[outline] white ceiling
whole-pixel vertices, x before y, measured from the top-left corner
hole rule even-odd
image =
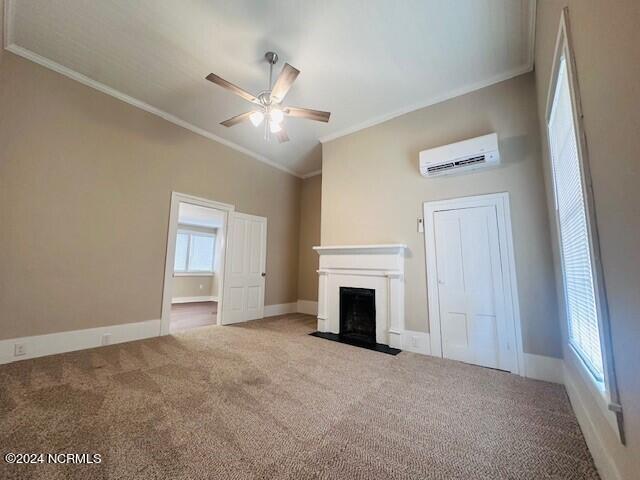
[[[7,31],[8,48],[207,136],[222,139],[259,158],[302,176],[321,168],[320,138],[324,141],[465,92],[499,81],[531,69],[535,0],[330,0],[316,1],[290,0],[122,0],[100,1],[64,0],[8,0]],[[210,71],[255,94],[266,87],[268,69],[262,54],[271,49],[302,72],[285,101],[289,104],[333,112],[329,125],[291,118],[285,120],[291,141],[285,144],[265,143],[260,130],[247,123],[228,129],[218,123],[249,109],[250,104],[203,79]]]
[[[178,223],[186,225],[198,226],[208,228],[222,228],[224,221],[224,213],[218,210],[212,208],[204,207],[192,204],[181,202],[179,205]]]

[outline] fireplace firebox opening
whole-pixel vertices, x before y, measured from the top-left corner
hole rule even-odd
[[[359,343],[372,344],[376,344],[376,322],[375,293],[375,289],[344,287],[340,287],[340,337],[344,339]]]

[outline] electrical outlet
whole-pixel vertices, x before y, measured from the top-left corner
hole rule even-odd
[[[110,333],[106,333],[102,335],[102,339],[101,344],[104,346],[109,345],[111,344],[112,334]]]
[[[199,285],[200,290],[203,290],[204,289],[204,285],[202,284]]]
[[[26,345],[24,344],[15,344],[14,347],[14,356],[22,356],[26,355]]]
[[[411,339],[412,347],[417,347],[418,345],[418,338],[416,336],[412,336]]]

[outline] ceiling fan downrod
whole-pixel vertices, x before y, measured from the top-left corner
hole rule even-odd
[[[278,60],[278,54],[272,51],[265,52],[265,58],[269,64],[269,77],[266,95],[265,94],[266,103],[265,108],[268,112],[268,107],[271,103],[272,80],[273,68]],[[266,141],[270,141],[270,131],[269,122],[264,122],[264,138]]]
[[[273,66],[277,63],[278,59],[278,57],[277,53],[270,51],[269,51],[265,53],[265,58],[270,65],[269,76],[269,81],[267,89],[270,93],[272,89],[272,80]]]

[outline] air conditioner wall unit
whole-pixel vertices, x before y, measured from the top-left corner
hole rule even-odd
[[[419,165],[421,176],[430,177],[458,174],[500,165],[500,156],[498,146],[498,138],[496,132],[483,136],[466,140],[443,146],[421,151],[419,155]]]

